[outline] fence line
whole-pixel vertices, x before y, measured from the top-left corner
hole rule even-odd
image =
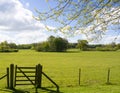
[[[14,75],[15,79],[13,79],[13,87],[14,87],[18,84],[14,84],[17,82],[15,81],[20,82],[24,81],[23,82],[27,81],[31,82],[30,85],[32,84],[33,85],[36,87],[41,87],[45,85],[47,85],[44,87],[54,87],[51,85],[46,80],[45,82],[41,75],[45,76],[51,83],[52,84],[54,84],[57,89],[58,90],[59,90],[59,86],[63,87],[64,86],[69,86],[67,87],[73,86],[86,85],[103,84],[120,84],[120,79],[119,81],[120,75],[119,67],[113,68],[99,68],[101,69],[97,68],[79,68],[65,69],[61,70],[61,69],[56,70],[56,68],[51,68],[52,72],[49,72],[48,70],[47,74],[42,71],[42,68],[40,64],[41,69],[40,67],[39,69],[37,64],[36,67],[20,67],[16,66],[17,68],[18,69],[14,68],[15,70]],[[9,75],[10,74],[7,74],[3,75],[0,79],[1,80],[5,78],[6,76],[7,78],[7,83],[8,89],[11,85]],[[28,80],[24,80],[21,78],[25,77]],[[20,78],[23,80],[16,80],[16,78]],[[11,73],[11,69],[9,72],[7,69],[7,73]],[[32,74],[27,73],[30,72],[35,72]],[[58,83],[55,83],[52,79],[53,79]],[[27,69],[31,69],[33,71],[30,71]],[[27,85],[27,83],[26,83],[22,85]],[[38,76],[38,74],[39,72],[40,73],[39,75],[41,76]],[[19,75],[17,74],[21,73],[21,75]],[[48,78],[51,77],[53,78],[51,79]],[[36,70],[34,71],[32,69]],[[27,71],[25,71],[23,70],[27,70]],[[20,85],[19,83],[18,85]],[[36,75],[33,75],[34,74]]]
[[[109,76],[108,74],[109,68],[103,68],[99,67],[101,68],[77,68],[65,69],[61,70],[60,68],[60,70],[55,68],[52,69],[52,73],[50,73],[50,71],[46,69],[46,70],[50,77],[53,77],[54,80],[58,82],[56,83],[61,87],[67,87],[83,85],[83,86],[85,85],[89,86],[87,85],[94,85],[98,84],[96,85],[100,84],[98,85],[111,84],[116,84],[116,85],[120,84],[120,70],[116,67],[117,68],[111,67],[110,69]],[[50,86],[49,85],[47,82],[43,82],[46,87],[49,86],[49,87],[53,87],[52,85]],[[109,82],[108,80],[109,77]],[[107,83],[108,82],[110,83]]]

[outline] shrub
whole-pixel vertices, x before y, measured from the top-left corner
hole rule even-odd
[[[102,47],[96,47],[96,50],[99,51],[116,51],[118,49],[116,47],[114,48]]]
[[[0,50],[0,52],[18,52],[20,50],[16,49],[3,49],[5,50]]]
[[[44,42],[37,44],[35,48],[36,51],[41,51],[46,52],[50,50],[49,47],[49,46],[48,42]]]

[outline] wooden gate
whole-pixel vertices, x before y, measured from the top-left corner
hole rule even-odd
[[[35,76],[36,78],[35,73],[36,68],[34,67],[18,67],[16,64],[15,71],[15,86],[18,85],[35,85]]]
[[[7,68],[7,74],[0,78],[1,79],[7,76],[7,86],[9,89],[13,89],[16,87],[14,86],[25,85],[31,85],[35,86],[36,90],[37,88],[41,88],[42,90],[42,75],[43,75],[56,86],[58,92],[59,90],[59,86],[48,76],[43,72],[42,71],[42,65],[39,64],[34,67],[20,67],[16,65],[14,68],[14,64],[10,64],[10,68]]]
[[[37,65],[35,66],[37,67],[18,67],[16,64],[15,71],[15,85],[14,83],[15,87],[17,85],[34,85],[35,87],[39,87],[40,89],[41,85],[41,81],[42,77],[41,79],[42,70],[42,66],[39,64]]]

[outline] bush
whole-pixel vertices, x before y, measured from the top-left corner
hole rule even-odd
[[[114,48],[102,47],[96,47],[96,50],[99,51],[116,51],[118,49],[116,47]]]
[[[0,50],[0,52],[18,52],[20,50],[16,49],[3,49],[5,50]]]
[[[11,49],[10,52],[18,52],[20,50],[16,49]]]
[[[18,49],[16,49],[17,47],[17,45],[13,43],[9,43],[6,41],[2,42],[0,44],[0,52],[18,52]]]
[[[86,51],[96,51],[96,48],[87,48]]]
[[[47,52],[50,50],[48,42],[44,42],[37,44],[35,48],[36,51],[40,51]]]

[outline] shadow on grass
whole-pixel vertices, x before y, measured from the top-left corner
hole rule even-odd
[[[35,93],[41,93],[39,91],[43,92],[48,93],[64,93],[56,90],[53,90],[49,88],[41,87],[43,88],[38,88],[38,90],[40,90]]]
[[[104,84],[106,85],[119,85],[116,83],[107,82],[107,83]]]
[[[67,51],[64,53],[80,53],[82,51]]]
[[[30,88],[29,91],[24,90],[20,89],[22,90],[18,89],[11,89],[13,90],[9,89],[0,89],[0,91],[11,93],[60,93],[64,93],[62,92],[58,92],[60,91],[53,90],[46,88],[42,87],[44,88],[39,88],[36,90],[34,90],[34,92],[33,91],[33,89],[31,90]],[[31,91],[32,91],[32,92],[31,92]]]
[[[14,90],[6,89],[0,89],[0,91],[13,93],[31,93],[27,91],[26,91],[13,89]]]
[[[11,93],[31,93],[29,91],[17,90],[19,89],[14,89],[12,90],[13,92]]]
[[[52,53],[80,53],[82,51],[63,51],[61,52],[49,52]]]

